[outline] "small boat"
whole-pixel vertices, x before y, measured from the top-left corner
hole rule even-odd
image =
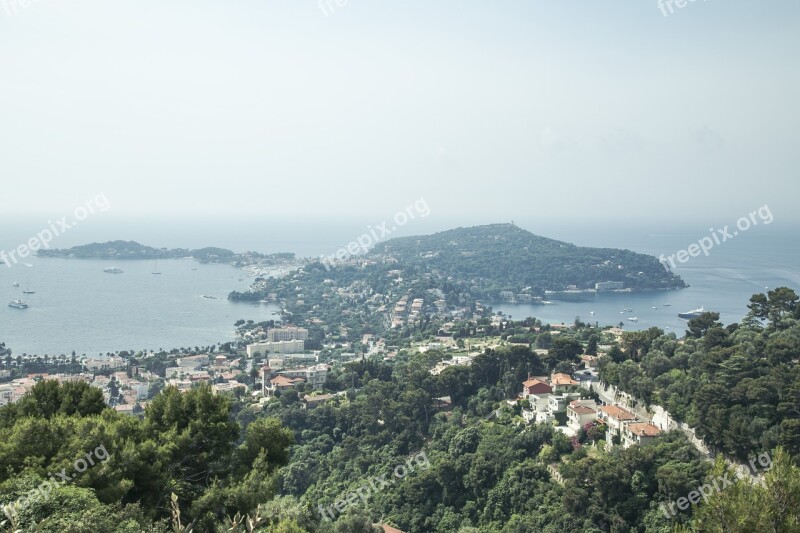
[[[658,309],[658,307],[656,306],[652,306],[651,309]]]
[[[28,276],[26,276],[26,288],[23,292],[23,294],[35,294],[35,291],[31,291],[29,288],[29,283]]]
[[[115,274],[119,274],[123,273],[123,270],[117,267],[106,267],[103,271],[104,273]]]
[[[628,317],[628,319],[627,320],[631,322],[638,322],[638,317]]]
[[[700,308],[682,313],[678,313],[678,317],[687,320],[697,318],[705,312],[704,307],[701,306]]]
[[[202,295],[202,298],[209,299],[217,299],[216,297],[208,295]]]
[[[13,282],[12,285],[14,287],[18,287],[16,288],[20,287],[20,284],[17,282]]]
[[[664,304],[661,305],[663,306],[665,306],[668,307],[672,305],[668,303],[664,303]]]
[[[20,309],[25,309],[29,308],[29,305],[21,300],[17,299],[12,301],[7,305],[10,307]]]
[[[631,308],[625,308],[624,307],[623,312],[631,312],[634,310]]]
[[[595,314],[595,312],[594,311],[590,311],[590,315],[594,316]]]
[[[163,274],[158,270],[158,263],[156,258],[155,262],[154,271],[151,273],[155,275],[159,275]]]

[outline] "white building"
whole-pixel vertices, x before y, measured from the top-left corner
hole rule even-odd
[[[607,281],[595,283],[595,290],[599,291],[620,290],[624,289],[624,282],[614,281]]]
[[[285,340],[283,341],[270,341],[251,344],[246,347],[248,357],[253,357],[256,353],[260,353],[262,355],[277,353],[284,353],[288,354],[295,353],[299,353],[304,351],[304,340]]]
[[[209,357],[206,355],[193,355],[195,356],[190,356],[179,358],[176,361],[177,366],[190,369],[198,369],[209,364]]]
[[[596,420],[597,416],[597,406],[595,400],[576,400],[569,403],[567,410],[567,426],[577,432],[587,423]]]
[[[116,356],[111,356],[103,359],[86,359],[84,362],[84,367],[90,371],[100,371],[113,370],[125,367],[125,361],[122,357]]]
[[[0,385],[0,406],[7,405],[11,403],[15,403],[19,398],[16,396],[15,391],[16,387],[10,384]]]
[[[280,328],[272,328],[267,331],[267,340],[271,342],[285,341],[300,340],[305,341],[309,338],[308,330],[304,328],[294,327],[284,327]]]
[[[234,380],[230,380],[226,382],[213,384],[212,387],[214,394],[223,394],[234,395],[237,390],[241,390],[245,394],[247,390],[247,386]]]
[[[447,368],[455,366],[469,366],[472,364],[473,358],[468,356],[456,356],[449,360],[440,361],[430,372],[433,375],[438,375]]]
[[[637,421],[638,417],[633,413],[623,408],[616,405],[608,405],[598,408],[598,418],[607,425],[606,436],[606,449],[613,447],[615,437],[622,443],[623,432],[624,426],[629,423]]]
[[[308,367],[281,371],[277,373],[279,376],[283,376],[289,378],[301,378],[316,388],[322,388],[324,385],[327,378],[328,366],[324,364],[318,364]]]

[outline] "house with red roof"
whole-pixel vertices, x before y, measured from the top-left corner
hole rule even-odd
[[[625,449],[635,444],[642,445],[651,443],[662,433],[661,429],[651,423],[641,422],[632,422],[625,425],[622,434],[622,444]]]
[[[573,379],[569,374],[561,373],[554,373],[551,377],[551,381],[553,392],[561,392],[569,389],[569,387],[579,385],[579,382]]]
[[[567,414],[567,426],[577,432],[587,423],[597,419],[597,410],[596,401],[591,400],[574,400],[568,405],[566,410]]]
[[[522,397],[526,398],[531,395],[549,394],[553,392],[553,388],[545,381],[535,378],[530,378],[523,383]]]

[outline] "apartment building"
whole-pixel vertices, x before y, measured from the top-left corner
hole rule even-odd
[[[307,329],[298,327],[284,327],[280,328],[272,328],[267,331],[267,339],[269,342],[288,341],[299,340],[303,341],[308,340],[309,334]]]

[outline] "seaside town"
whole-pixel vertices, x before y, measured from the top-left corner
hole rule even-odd
[[[39,382],[50,379],[63,383],[82,381],[102,390],[104,399],[117,412],[133,416],[142,416],[152,396],[170,385],[184,392],[202,383],[209,384],[214,394],[229,395],[258,409],[287,391],[299,391],[298,400],[304,408],[311,409],[329,400],[346,397],[346,391],[325,392],[329,372],[348,363],[376,355],[389,362],[397,356],[398,348],[386,345],[385,339],[372,335],[364,335],[359,344],[364,351],[352,352],[352,342],[324,344],[321,350],[306,350],[309,329],[290,325],[273,327],[249,324],[237,330],[238,341],[224,346],[225,350],[209,348],[200,353],[123,353],[94,358],[73,359],[69,366],[80,368],[73,372],[32,372],[12,379],[12,369],[0,368],[0,406],[17,402]],[[581,354],[573,372],[554,372],[549,375],[533,375],[521,383],[519,395],[506,401],[510,409],[518,409],[524,422],[550,424],[570,438],[582,431],[596,426],[603,432],[607,449],[614,445],[648,444],[662,433],[663,426],[655,425],[646,414],[636,414],[608,395],[600,384],[597,360],[612,347],[600,344],[594,354]],[[452,335],[439,335],[429,341],[412,343],[402,351],[439,354],[438,360],[429,371],[431,375],[440,375],[449,368],[469,367],[478,354],[503,347],[528,345],[497,337],[475,337],[469,349]],[[391,308],[392,327],[418,322],[423,311],[424,299],[414,299],[407,313],[408,298],[404,296]],[[575,329],[574,325],[558,324],[531,328],[535,332],[556,336]],[[486,325],[502,330],[513,324],[500,315],[493,315]],[[66,358],[44,361],[42,357],[29,358],[32,364],[68,365]],[[28,358],[14,358],[5,350],[4,364],[13,368],[26,362]],[[608,328],[604,333],[608,339],[618,342],[624,332],[618,328]],[[449,396],[434,399],[439,409],[447,409],[451,402]],[[442,325],[442,333],[458,328],[455,321]],[[537,356],[547,357],[549,349],[532,349]],[[442,301],[437,299],[431,305],[441,312]],[[460,317],[464,309],[454,312]],[[488,322],[475,316],[477,322]]]

